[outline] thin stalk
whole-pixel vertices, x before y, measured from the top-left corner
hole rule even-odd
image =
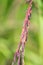
[[[41,7],[42,9],[42,5],[41,0],[40,1],[39,11],[38,9],[39,13],[39,43],[40,47],[39,52],[41,57],[43,57],[43,20],[42,11]]]
[[[29,0],[29,5],[27,10],[26,15],[24,22],[24,23],[21,35],[20,42],[17,49],[16,53],[14,55],[14,59],[12,63],[12,65],[24,65],[24,52],[25,44],[27,40],[28,29],[29,27],[30,22],[30,18],[32,10],[32,0]]]
[[[40,50],[40,54],[43,58],[43,17],[41,16],[39,16],[39,21],[40,25],[39,23],[40,26],[39,37],[40,48],[39,52]]]

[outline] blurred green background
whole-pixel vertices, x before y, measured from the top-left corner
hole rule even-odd
[[[11,65],[14,53],[16,50],[16,49],[18,46],[20,39],[21,32],[23,24],[25,17],[26,12],[28,7],[28,4],[26,4],[26,0],[0,0],[0,65]],[[33,0],[32,12],[32,16],[31,17],[29,30],[28,34],[28,38],[27,42],[25,46],[25,52],[24,61],[25,65],[43,65],[43,0]]]

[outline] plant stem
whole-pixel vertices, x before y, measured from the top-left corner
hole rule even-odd
[[[40,1],[39,11],[38,9],[39,13],[39,42],[40,46],[39,53],[40,51],[40,56],[43,57],[43,20],[42,11],[41,7],[42,9],[42,5],[41,0]]]
[[[18,65],[24,65],[24,52],[25,44],[27,40],[28,29],[29,27],[30,22],[30,18],[32,10],[32,0],[29,1],[29,6],[27,10],[26,17],[25,18],[23,27],[21,36],[19,45],[16,52],[14,56],[14,59],[12,65],[16,65],[17,64]],[[17,61],[16,62],[16,60],[17,60]],[[16,63],[16,64],[15,64],[15,63]]]

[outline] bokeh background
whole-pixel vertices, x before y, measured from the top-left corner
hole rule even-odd
[[[29,4],[26,3],[26,0],[0,0],[0,65],[11,65],[14,53],[15,53],[16,49],[18,46],[20,39],[20,37],[22,29],[23,24],[25,17],[26,12]],[[28,39],[26,44],[25,47],[24,61],[25,65],[43,65],[43,0],[33,0],[32,13],[31,20],[30,21],[30,25],[28,33]]]

